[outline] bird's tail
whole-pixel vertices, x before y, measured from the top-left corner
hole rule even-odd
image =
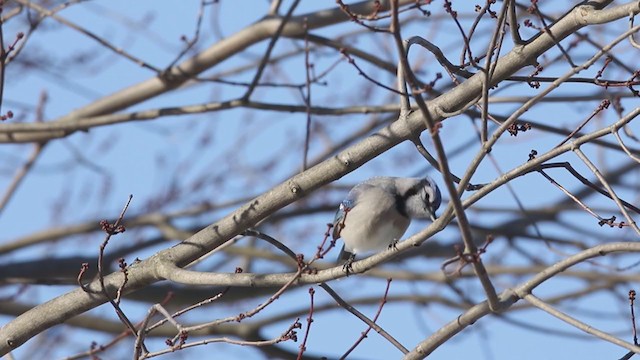
[[[350,252],[345,250],[345,246],[343,245],[337,259],[337,263],[342,264],[344,264],[348,262],[354,258],[354,254]]]

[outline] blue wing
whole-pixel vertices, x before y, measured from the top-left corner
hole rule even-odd
[[[336,213],[333,224],[333,230],[332,235],[334,240],[340,238],[339,234],[342,229],[341,225],[343,222],[348,211],[352,209],[357,205],[357,199],[360,193],[367,189],[376,186],[368,183],[360,183],[353,188],[348,194],[346,198],[341,203]]]
[[[351,199],[347,198],[340,204],[339,208],[336,213],[333,223],[333,229],[332,236],[334,240],[340,238],[340,232],[342,229],[342,223],[345,218],[345,214],[352,208],[355,202]]]
[[[349,211],[357,205],[357,200],[362,191],[364,191],[369,188],[376,186],[377,178],[372,181],[369,181],[356,185],[348,194],[345,200],[342,201],[337,211],[334,219],[332,236],[334,240],[340,238],[340,234]],[[343,245],[338,258],[338,262],[353,261],[354,256],[355,255],[345,250],[345,245]]]
[[[347,198],[340,205],[335,217],[333,225],[333,231],[332,235],[334,240],[340,239],[340,232],[342,229],[343,222],[348,211],[350,209],[355,205],[355,201],[353,199]],[[343,263],[347,261],[353,257],[353,254],[345,250],[345,245],[343,244],[337,259],[337,263]]]

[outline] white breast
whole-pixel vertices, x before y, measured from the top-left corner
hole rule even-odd
[[[340,234],[344,241],[345,245],[345,250],[355,254],[360,254],[368,252],[384,250],[392,243],[399,240],[408,228],[410,219],[397,212],[394,196],[383,190],[378,188],[370,188],[359,196],[357,204],[346,214],[345,225]]]

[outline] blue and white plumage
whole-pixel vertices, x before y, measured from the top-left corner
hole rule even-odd
[[[430,177],[420,178],[374,177],[355,186],[340,205],[334,221],[333,239],[343,238],[344,244],[338,261],[347,261],[347,265],[354,259],[357,254],[383,250],[396,243],[404,234],[413,218],[425,218],[436,219],[435,212],[441,204],[441,194],[436,184]]]

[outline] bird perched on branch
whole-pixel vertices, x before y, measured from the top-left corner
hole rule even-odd
[[[432,178],[428,177],[420,178],[374,177],[355,186],[340,205],[335,217],[333,231],[333,239],[343,238],[344,243],[338,261],[345,261],[344,269],[348,274],[351,264],[357,254],[383,250],[394,245],[403,236],[413,218],[423,219],[430,218],[433,222],[437,218],[435,213],[441,203],[441,193]]]

